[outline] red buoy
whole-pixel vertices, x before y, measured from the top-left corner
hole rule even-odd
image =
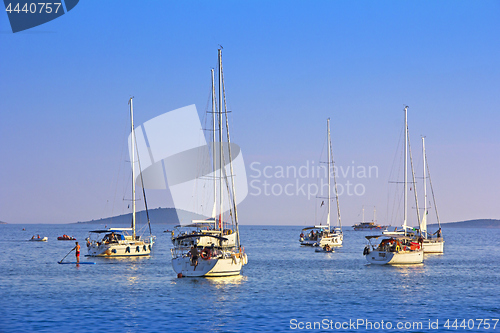
[[[177,276],[178,278],[182,278],[183,277],[182,273],[178,273]]]

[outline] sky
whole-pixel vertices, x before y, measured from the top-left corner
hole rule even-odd
[[[369,221],[376,206],[378,223],[400,225],[402,185],[393,183],[402,181],[401,146],[405,104],[409,106],[408,118],[411,146],[417,177],[422,177],[421,136],[425,136],[429,167],[441,222],[450,222],[482,218],[500,219],[500,172],[500,130],[500,1],[152,1],[81,1],[68,13],[52,21],[22,32],[12,33],[6,13],[0,15],[0,156],[0,221],[11,223],[71,223],[128,213],[130,166],[125,145],[130,130],[127,100],[134,95],[135,123],[139,124],[169,111],[195,103],[203,125],[210,95],[210,69],[217,66],[217,48],[222,45],[227,102],[231,113],[231,139],[241,147],[247,171],[249,194],[238,207],[240,224],[311,225],[325,220],[325,207],[313,192],[318,183],[317,177],[279,174],[280,169],[297,170],[325,161],[326,119],[331,118],[331,133],[339,187],[344,188],[339,200],[343,226],[362,221],[362,206]],[[148,191],[150,207],[172,207],[172,199],[167,192]],[[410,215],[415,219],[415,204],[410,204]],[[372,174],[357,173],[371,168]],[[421,198],[422,186],[417,186]]]

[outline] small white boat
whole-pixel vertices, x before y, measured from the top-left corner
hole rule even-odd
[[[366,236],[370,244],[366,246],[363,253],[369,263],[381,265],[390,264],[419,264],[423,262],[423,251],[419,243],[414,242],[412,238],[400,235],[389,236],[379,235],[373,236]],[[384,237],[378,245],[378,247],[370,243],[371,239],[377,239],[380,237]]]
[[[48,237],[36,237],[32,236],[34,237],[29,240],[32,241],[44,241],[44,242],[48,241]]]
[[[328,246],[320,247],[316,248],[315,251],[315,252],[322,253],[329,253],[334,252],[334,248],[327,245]]]
[[[139,236],[133,236],[135,233],[133,228],[109,228],[107,229],[90,231],[90,235],[87,239],[87,243],[88,255],[92,257],[113,257],[136,256],[145,256],[150,254],[154,243],[154,236],[150,236],[145,239]]]

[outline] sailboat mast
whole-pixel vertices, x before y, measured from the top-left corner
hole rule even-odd
[[[341,218],[339,200],[338,190],[337,185],[336,178],[335,165],[333,159],[332,147],[331,143],[330,130],[329,132],[329,143],[330,147],[329,151],[331,156],[330,161],[332,166],[333,172],[334,186],[336,199],[337,209],[337,224],[341,232],[341,226],[342,228],[341,222]]]
[[[421,223],[419,207],[417,191],[416,184],[415,173],[412,156],[411,150],[411,146],[409,136],[408,137],[408,147],[409,151],[410,163],[412,174],[412,179],[413,189],[415,201],[417,217],[417,219],[419,226],[419,232],[421,229]]]
[[[133,98],[132,96],[129,100],[130,109],[131,123],[131,137],[132,143],[131,141],[132,151],[132,158],[131,162],[132,166],[132,199],[133,207],[132,220],[132,224],[133,240],[137,239],[136,238],[135,228],[136,220],[136,212],[135,193],[136,189],[135,178],[135,132],[133,120]]]
[[[433,203],[435,208],[436,216],[438,223],[439,229],[441,229],[441,226],[439,217],[434,193],[433,188],[432,181],[428,164],[428,159],[426,159],[426,165],[429,182],[433,199]]]
[[[214,175],[213,184],[214,190],[213,188],[214,194],[213,192],[214,198],[214,202],[212,214],[212,218],[214,218],[214,224],[216,221],[216,214],[217,192],[217,179],[216,174],[217,166],[216,147],[216,101],[215,88],[214,69],[211,69],[212,87],[212,149],[213,169]]]
[[[229,124],[227,111],[227,107],[225,93],[225,88],[224,77],[223,73],[222,62],[221,63],[222,85],[224,108],[224,113],[226,121],[226,133],[227,139],[229,164],[230,168],[231,187],[231,191],[228,191],[228,195],[230,196],[228,204],[231,206],[234,214],[234,223],[236,230],[236,244],[238,248],[240,247],[239,230],[238,219],[238,215],[236,201],[236,190],[234,178],[233,161],[231,149],[231,143],[229,129]]]
[[[421,229],[421,231],[422,235],[426,236],[427,232],[427,204],[426,177],[426,164],[425,143],[425,137],[422,136],[422,140],[423,160],[423,180],[424,200],[424,214],[422,218]]]
[[[362,223],[366,222],[365,221],[365,215],[364,212],[365,214],[364,206],[362,206]]]
[[[223,233],[223,223],[222,219],[223,207],[223,179],[222,168],[224,167],[223,158],[223,153],[222,130],[222,112],[223,104],[222,102],[223,98],[222,93],[223,95],[222,88],[222,58],[221,49],[218,49],[218,56],[219,78],[219,117],[218,121],[219,131],[219,145],[220,143],[219,150],[219,182],[220,190],[219,197],[220,195],[219,225],[221,233]]]
[[[408,106],[405,106],[405,133],[404,162],[404,219],[403,224],[404,234],[406,237],[407,215],[407,179],[408,147],[408,131],[407,118],[407,114]]]
[[[330,233],[330,224],[331,204],[331,154],[331,147],[330,126],[330,118],[328,118],[327,121],[328,144],[328,211],[327,220],[328,230]]]

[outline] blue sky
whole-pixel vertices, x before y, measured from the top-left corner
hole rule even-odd
[[[0,14],[0,111],[1,155],[0,220],[12,223],[63,223],[89,220],[127,212],[128,203],[122,200],[126,192],[129,167],[124,154],[128,128],[128,98],[133,95],[137,125],[162,113],[194,103],[203,118],[210,90],[210,69],[216,66],[218,44],[222,45],[228,105],[232,111],[232,139],[242,147],[250,181],[255,174],[249,167],[254,161],[263,166],[301,166],[320,159],[325,139],[326,118],[330,117],[335,159],[338,166],[377,166],[379,176],[368,179],[338,179],[341,184],[348,180],[364,185],[364,195],[340,196],[343,224],[350,225],[360,220],[361,207],[376,207],[379,223],[392,223],[387,194],[398,186],[389,184],[395,154],[403,120],[403,105],[409,105],[409,125],[415,164],[420,162],[420,135],[425,135],[433,183],[441,219],[446,222],[478,218],[500,218],[499,134],[500,114],[500,1],[218,1],[214,2],[198,1],[81,1],[71,12],[43,25],[13,35],[6,14]],[[240,206],[240,219],[243,224],[311,224],[323,214],[317,200],[298,195],[249,195]],[[151,193],[151,206],[170,206],[168,195]],[[277,184],[285,185],[297,179],[270,179]]]

